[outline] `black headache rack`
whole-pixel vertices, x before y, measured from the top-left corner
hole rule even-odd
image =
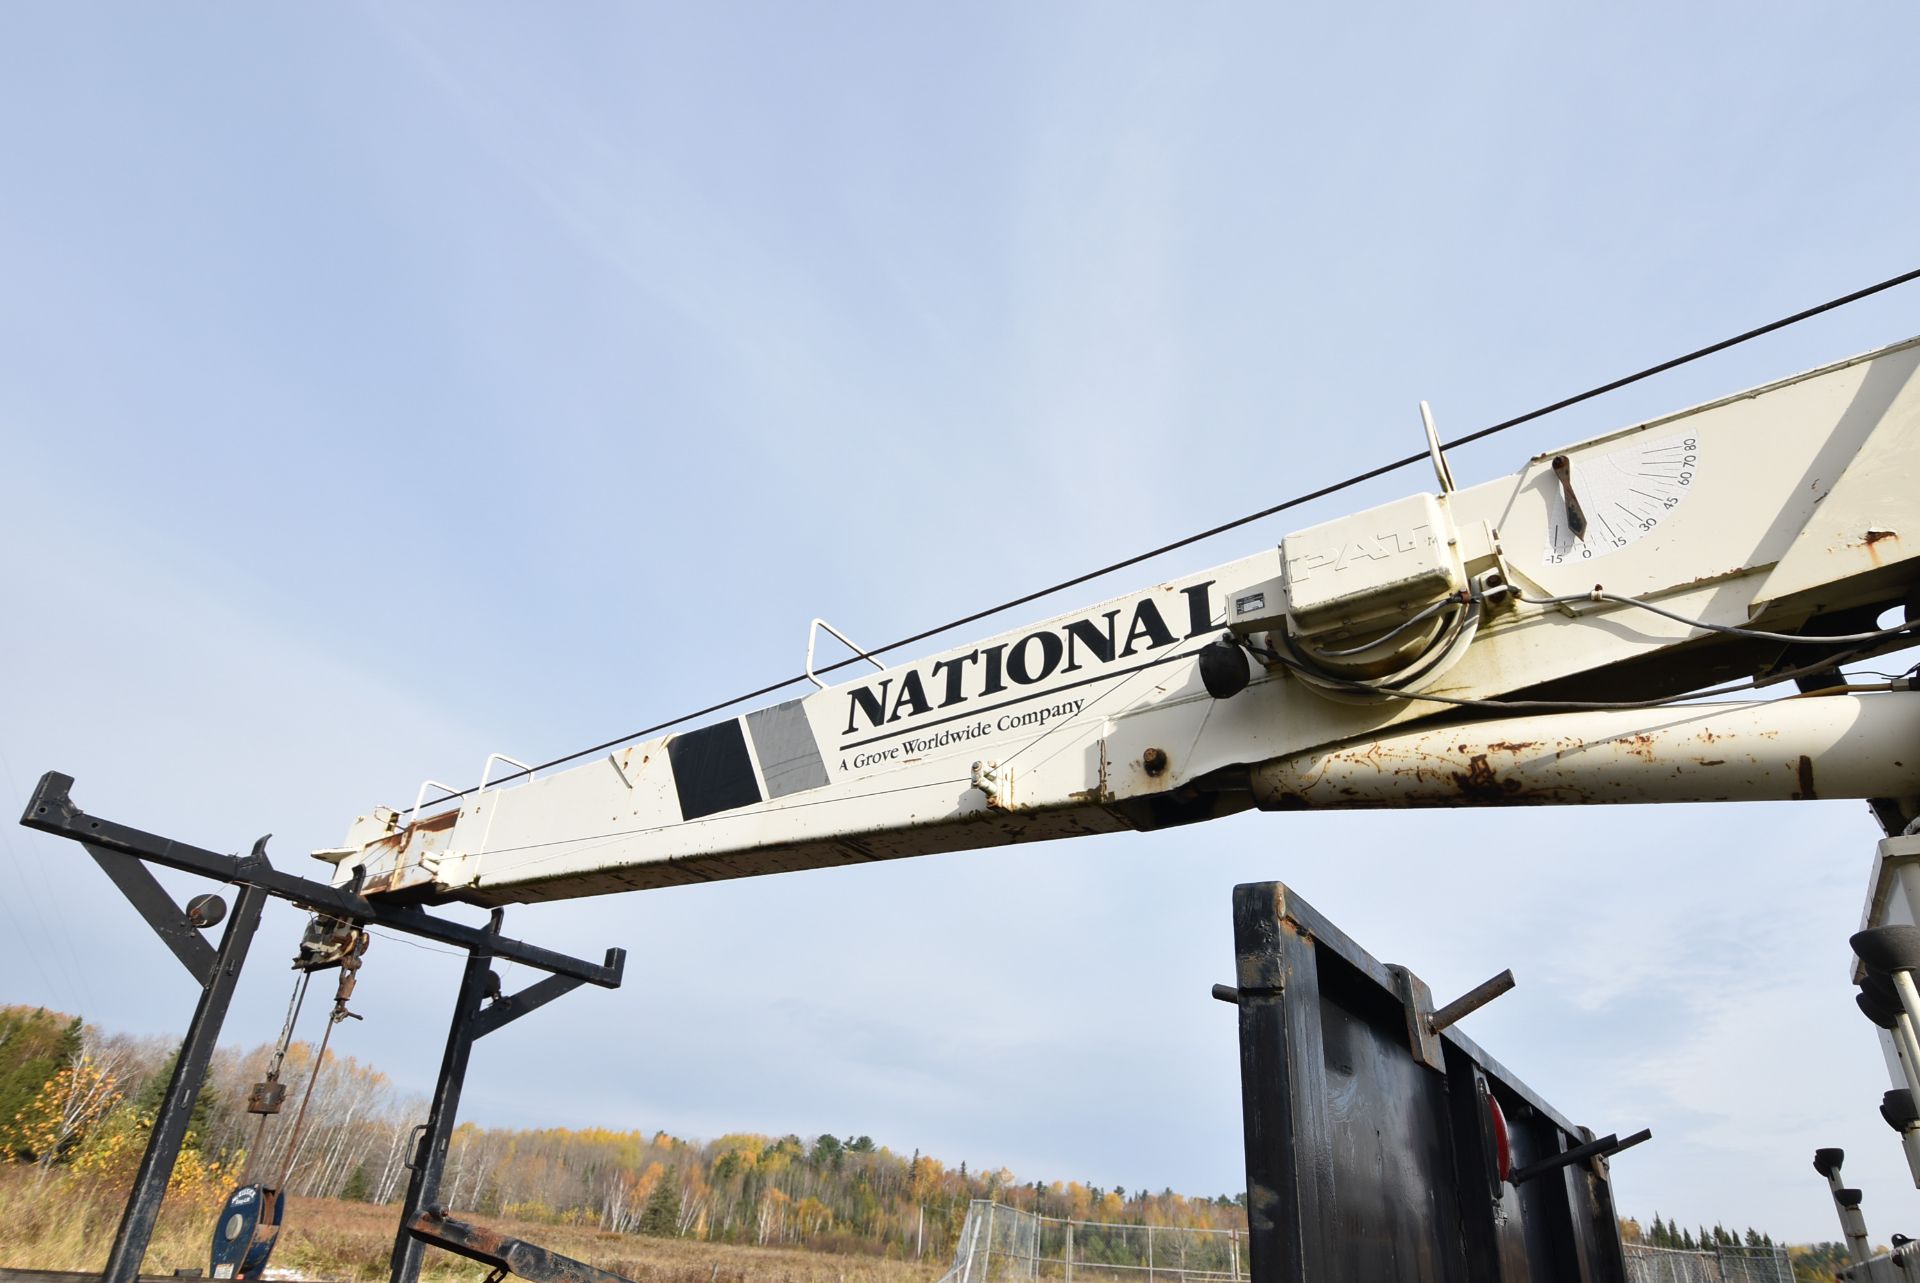
[[[1233,894],[1238,986],[1216,986],[1215,997],[1238,1004],[1252,1271],[1256,1283],[1625,1283],[1626,1273],[1608,1177],[1607,1156],[1650,1137],[1647,1131],[1622,1139],[1575,1126],[1450,1025],[1513,985],[1507,972],[1438,1011],[1416,975],[1376,960],[1280,882],[1240,885]]]
[[[1252,1272],[1255,1283],[1546,1283],[1626,1283],[1605,1157],[1648,1137],[1599,1137],[1570,1123],[1452,1027],[1454,1021],[1513,986],[1506,972],[1438,1011],[1416,975],[1378,962],[1280,883],[1237,886],[1233,898],[1238,985],[1214,990],[1239,1010]],[[438,1205],[439,1183],[474,1041],[585,983],[616,988],[624,975],[624,951],[611,948],[598,964],[505,937],[498,908],[483,928],[363,898],[358,875],[347,887],[315,882],[273,868],[260,841],[246,857],[220,854],[87,814],[72,803],[71,778],[49,771],[27,804],[23,825],[76,841],[95,859],[187,969],[202,990],[104,1272],[105,1283],[133,1283],[234,988],[267,899],[282,898],[336,922],[382,927],[455,945],[468,953],[428,1121],[419,1127],[390,1268],[392,1283],[414,1283],[427,1244],[491,1266],[490,1281],[513,1273],[534,1283],[626,1283],[619,1276],[489,1229],[450,1218]],[[146,869],[152,863],[225,882],[238,891],[231,919],[219,897],[202,894],[183,911]],[[506,958],[548,974],[515,994],[503,994],[490,966]],[[224,920],[228,926],[216,949],[199,934]]]
[[[27,827],[77,842],[90,854],[190,973],[201,992],[128,1198],[102,1278],[105,1283],[133,1283],[147,1250],[161,1204],[245,960],[268,898],[279,898],[340,923],[372,925],[457,946],[468,953],[428,1118],[415,1129],[410,1176],[390,1263],[391,1283],[415,1283],[428,1243],[492,1264],[495,1279],[514,1269],[546,1271],[524,1275],[538,1283],[624,1283],[616,1275],[447,1218],[434,1210],[474,1042],[584,984],[616,989],[624,976],[625,950],[610,948],[597,964],[505,936],[498,907],[483,928],[362,897],[359,872],[347,887],[317,882],[274,868],[262,837],[245,857],[216,852],[88,814],[72,802],[72,777],[51,771],[42,776],[20,822]],[[231,1232],[215,1231],[214,1277],[244,1280],[262,1278],[278,1227],[280,1190],[244,1186],[228,1206],[263,1200],[272,1205],[271,1229],[262,1240],[247,1217],[236,1217]],[[149,863],[228,883],[237,893],[231,918],[220,896],[197,895],[183,911],[150,872]],[[492,963],[509,960],[548,974],[512,994],[503,993]],[[228,924],[216,949],[200,933],[224,921]],[[220,1264],[225,1247],[242,1260]]]

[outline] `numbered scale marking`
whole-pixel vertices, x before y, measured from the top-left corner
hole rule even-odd
[[[1570,459],[1550,502],[1549,540],[1544,559],[1550,565],[1594,559],[1622,549],[1659,528],[1676,511],[1698,476],[1699,450],[1696,436],[1680,436],[1651,442],[1637,441],[1609,451],[1583,453]],[[1570,514],[1568,496],[1570,490],[1577,514]],[[1583,516],[1585,531],[1575,534]]]

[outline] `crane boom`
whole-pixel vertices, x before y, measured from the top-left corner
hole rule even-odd
[[[1920,589],[1920,338],[1535,457],[1510,476],[1454,491],[1435,447],[1440,488],[1292,534],[1274,548],[711,725],[622,748],[582,764],[470,793],[440,810],[379,808],[355,821],[342,847],[321,853],[344,883],[362,868],[366,894],[488,904],[561,898],[1198,821],[1251,807],[1920,796],[1920,726],[1920,695],[1901,689],[1796,701],[1610,709],[1581,706],[1675,699],[1727,680],[1771,679],[1911,643],[1875,622]],[[1842,635],[1816,645],[1764,634]]]

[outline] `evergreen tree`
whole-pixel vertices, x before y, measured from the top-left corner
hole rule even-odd
[[[1695,1243],[1691,1231],[1683,1230],[1681,1240],[1679,1246],[1684,1250],[1695,1250]]]
[[[662,1237],[678,1237],[681,1207],[680,1184],[678,1171],[668,1171],[656,1184],[642,1212],[638,1231],[646,1235]]]
[[[371,1202],[372,1183],[364,1163],[353,1169],[342,1187],[339,1197],[344,1201]]]
[[[176,1050],[148,1079],[133,1102],[135,1109],[147,1118],[156,1118],[164,1102],[179,1056]],[[204,1089],[204,1082],[203,1089],[197,1094],[190,1118],[185,1150],[197,1150],[207,1135],[213,1101],[212,1093]]]
[[[16,1117],[30,1106],[48,1082],[82,1050],[82,1020],[37,1008],[13,1006],[0,1008],[0,1159],[28,1157],[9,1137]]]
[[[1647,1237],[1653,1246],[1664,1247],[1670,1246],[1668,1228],[1657,1210]]]

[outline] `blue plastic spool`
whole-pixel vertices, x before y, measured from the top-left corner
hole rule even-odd
[[[284,1209],[284,1195],[263,1185],[238,1186],[228,1198],[217,1219],[213,1235],[210,1262],[210,1278],[223,1280],[256,1280],[262,1277],[278,1235]]]

